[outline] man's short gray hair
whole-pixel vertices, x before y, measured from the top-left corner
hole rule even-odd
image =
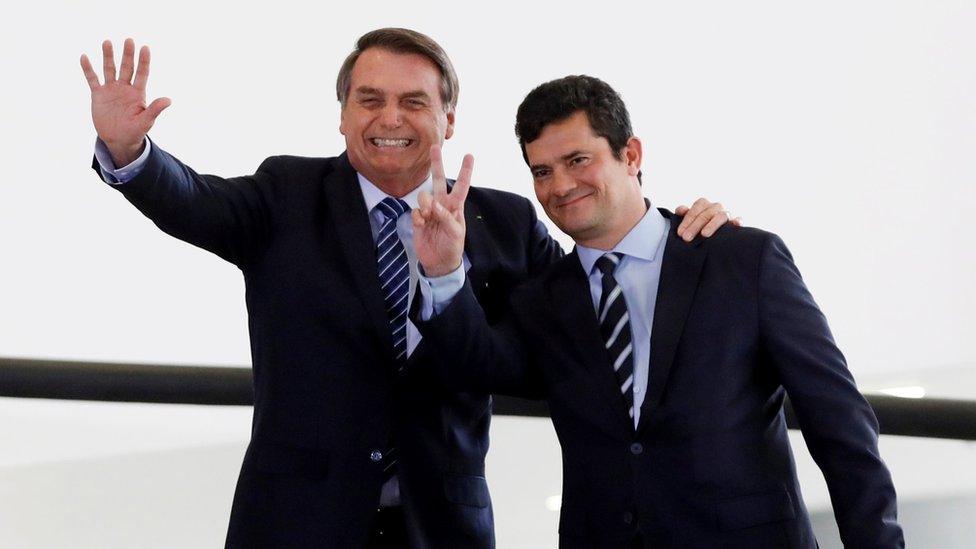
[[[419,32],[402,28],[383,28],[366,33],[357,40],[355,49],[347,56],[339,71],[336,84],[337,98],[344,108],[350,92],[352,70],[359,56],[369,48],[380,48],[401,54],[417,54],[426,57],[438,68],[441,76],[441,98],[445,111],[450,112],[456,108],[459,92],[458,79],[452,64],[445,51],[433,39]]]

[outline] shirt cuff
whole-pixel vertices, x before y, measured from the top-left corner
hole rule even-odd
[[[464,261],[455,271],[439,277],[428,277],[421,272],[418,280],[418,284],[421,296],[420,311],[420,319],[427,322],[434,316],[441,313],[450,303],[463,286],[465,281],[465,270]]]
[[[129,164],[121,168],[116,167],[107,146],[101,139],[96,137],[95,150],[94,154],[100,168],[100,172],[102,177],[105,182],[113,185],[119,185],[127,182],[139,175],[146,163],[151,149],[151,142],[148,137],[144,137],[144,144],[143,151],[138,158]]]

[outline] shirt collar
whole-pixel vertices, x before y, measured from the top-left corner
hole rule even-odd
[[[655,207],[645,198],[648,207],[647,211],[641,219],[611,251],[620,253],[641,260],[652,262],[659,260],[662,254],[663,246],[660,245],[664,240],[667,233],[668,222]],[[609,251],[577,245],[576,250],[581,264],[586,274],[590,274],[597,260]]]
[[[383,191],[361,174],[357,172],[358,179],[368,212],[372,215],[376,206],[384,199],[390,196]],[[409,193],[400,199],[406,202],[413,210],[419,207],[419,194],[423,191],[432,192],[433,188],[432,178],[429,174],[427,179]]]

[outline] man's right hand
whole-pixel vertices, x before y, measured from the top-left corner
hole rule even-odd
[[[125,39],[120,71],[116,75],[116,70],[112,43],[107,40],[102,43],[104,84],[100,82],[87,55],[81,55],[81,65],[91,90],[91,106],[93,122],[98,136],[106,145],[116,166],[121,168],[135,160],[141,152],[148,132],[161,112],[171,104],[170,98],[159,98],[146,106],[146,84],[149,76],[150,52],[147,46],[141,47],[137,69],[134,60],[135,45],[133,39]]]

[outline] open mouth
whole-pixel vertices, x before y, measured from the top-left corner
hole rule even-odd
[[[415,141],[411,139],[395,138],[370,138],[369,141],[378,148],[405,148],[412,144]]]

